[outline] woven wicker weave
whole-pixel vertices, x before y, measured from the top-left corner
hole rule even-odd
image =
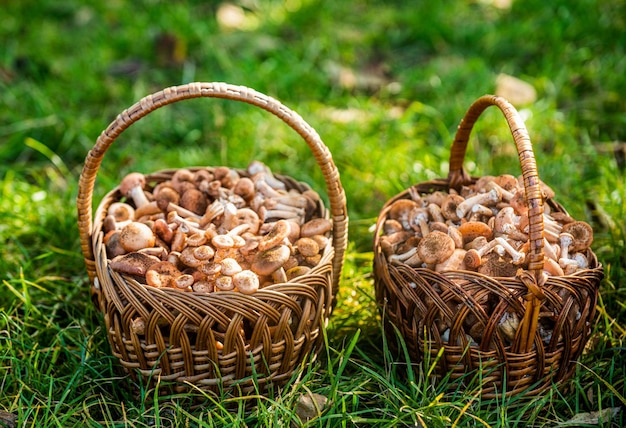
[[[374,273],[377,299],[380,305],[390,339],[396,337],[392,324],[397,327],[405,340],[411,358],[417,362],[434,362],[439,351],[445,349],[434,370],[438,378],[450,375],[452,389],[478,375],[483,398],[494,398],[522,393],[536,394],[571,375],[587,341],[594,321],[597,296],[603,270],[592,251],[588,249],[589,268],[567,276],[543,276],[543,221],[544,203],[549,205],[552,212],[567,212],[553,199],[543,200],[533,151],[526,127],[516,110],[503,98],[492,96],[485,96],[478,99],[469,109],[459,127],[451,149],[449,177],[417,184],[389,200],[381,211],[377,222],[374,241]],[[513,136],[519,156],[530,220],[530,262],[527,270],[515,277],[489,277],[476,272],[464,271],[437,272],[424,268],[413,268],[403,264],[389,264],[379,241],[390,206],[399,199],[410,199],[413,192],[424,194],[455,189],[475,183],[477,179],[469,176],[462,168],[470,133],[474,124],[482,112],[491,105],[497,106],[504,114]],[[505,312],[515,313],[520,321],[513,344],[505,342],[497,327]],[[471,342],[464,325],[481,325],[483,336],[479,343]],[[551,339],[541,334],[539,319],[553,326]],[[440,325],[449,327],[449,337],[442,337]]]
[[[111,348],[121,364],[134,379],[143,377],[144,382],[171,381],[175,392],[187,391],[190,384],[202,390],[215,392],[224,389],[238,395],[265,390],[269,384],[279,385],[288,379],[303,361],[319,350],[321,343],[321,328],[330,316],[341,271],[347,242],[347,218],[345,194],[330,153],[316,132],[297,114],[274,99],[248,88],[221,83],[193,83],[166,89],[148,96],[121,113],[102,133],[87,157],[80,180],[77,203],[79,228],[82,248],[92,288],[92,297],[103,314]],[[97,173],[106,151],[125,129],[154,110],[172,103],[198,97],[221,98],[249,103],[275,115],[297,132],[309,146],[325,179],[330,212],[321,204],[316,217],[330,218],[333,225],[332,238],[323,252],[321,262],[309,272],[286,283],[273,284],[252,295],[223,291],[206,294],[150,287],[110,269],[101,230],[108,205],[120,199],[119,188],[112,189],[101,201],[92,224],[92,196]],[[289,177],[273,174],[288,187],[303,192],[311,187]],[[156,183],[168,180],[176,170],[167,170],[146,175],[146,181]],[[145,334],[138,333],[131,323],[140,316],[145,322]],[[237,170],[241,176],[246,176],[245,170]]]

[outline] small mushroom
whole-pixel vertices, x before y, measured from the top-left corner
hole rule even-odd
[[[299,254],[306,257],[314,256],[318,254],[320,250],[318,243],[313,239],[308,237],[304,237],[299,239],[295,242],[295,246]]]
[[[222,275],[232,276],[242,271],[243,270],[239,263],[233,258],[227,257],[220,261],[222,266],[221,271]]]
[[[574,238],[569,251],[576,252],[584,251],[590,247],[593,241],[593,231],[590,225],[582,221],[573,221],[575,222],[568,223],[564,225],[562,231],[569,234]]]
[[[564,232],[559,235],[560,251],[559,266],[560,264],[562,268],[566,264],[569,258],[569,252],[574,240],[573,236],[570,233]]]
[[[137,172],[133,172],[126,175],[120,184],[120,193],[124,196],[132,199],[136,207],[140,207],[149,203],[149,202],[143,190],[146,184],[145,177],[143,174]]]
[[[450,194],[441,202],[441,212],[444,217],[449,220],[455,222],[459,222],[460,218],[457,213],[457,209],[459,205],[463,203],[465,200],[463,197],[457,194]]]
[[[424,263],[431,264],[435,264],[440,263],[447,259],[453,252],[455,248],[454,240],[444,233],[435,231],[430,233],[420,241],[417,250],[420,258]]]
[[[232,280],[234,287],[240,292],[244,294],[252,294],[258,291],[259,287],[259,278],[255,273],[250,270],[243,270],[233,275]]]
[[[235,286],[233,282],[233,278],[230,276],[225,275],[221,275],[216,278],[215,282],[215,286],[218,290],[223,291],[230,291],[234,290]]]
[[[494,240],[490,241],[485,241],[484,245],[478,248],[472,248],[468,249],[464,257],[464,263],[467,268],[474,270],[479,268],[482,263],[482,258],[495,248],[498,242]]]
[[[173,288],[175,279],[181,275],[181,273],[175,265],[168,261],[161,261],[150,266],[145,275],[147,284],[154,287],[161,288]]]
[[[131,222],[120,230],[120,243],[127,252],[132,252],[144,248],[154,247],[156,240],[155,236],[150,227],[143,223],[137,222]]]
[[[131,222],[135,219],[135,212],[134,208],[130,205],[126,203],[120,202],[114,202],[108,207],[107,214],[110,216],[112,216],[116,224],[116,228],[120,229],[127,224]]]
[[[402,226],[406,230],[411,230],[411,218],[413,211],[420,208],[420,205],[416,202],[410,199],[398,199],[391,204],[388,211],[388,218],[398,221]]]

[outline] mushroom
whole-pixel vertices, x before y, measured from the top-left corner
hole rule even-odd
[[[457,209],[459,205],[463,203],[465,200],[463,197],[457,194],[450,194],[441,202],[441,212],[443,216],[447,219],[451,221],[456,222],[460,220],[460,218],[457,213]]]
[[[471,248],[466,251],[464,258],[464,263],[466,267],[474,270],[478,268],[482,263],[482,257],[492,251],[497,244],[497,241],[494,240],[488,241],[485,240],[485,244],[478,248]]]
[[[143,223],[137,222],[132,222],[122,228],[120,232],[120,243],[127,252],[132,252],[144,248],[149,248],[154,246],[156,241],[155,236],[150,227]]]
[[[308,274],[311,270],[311,268],[306,266],[295,266],[291,268],[290,268],[286,271],[287,281],[289,281],[297,277]]]
[[[428,211],[420,208],[412,210],[409,216],[409,223],[412,229],[420,232],[422,237],[424,237],[430,233],[430,229],[428,223],[429,218]]]
[[[239,263],[233,258],[227,257],[220,261],[222,267],[221,272],[223,275],[232,276],[242,271],[243,270]]]
[[[421,240],[417,248],[417,251],[421,260],[425,263],[430,264],[435,264],[440,263],[448,258],[453,253],[455,246],[453,239],[446,234],[438,231],[433,231]]]
[[[318,254],[320,250],[318,243],[314,239],[307,237],[302,237],[295,242],[295,246],[299,254],[306,257],[314,256]]]
[[[192,287],[195,281],[193,275],[184,273],[174,278],[173,284],[173,288],[185,291],[192,291]]]
[[[181,273],[175,265],[168,261],[161,261],[150,266],[145,275],[147,284],[154,287],[161,288],[171,288],[175,286],[174,283],[175,279],[181,275]]]
[[[493,237],[493,230],[486,223],[478,221],[468,221],[460,225],[458,229],[463,237],[464,245],[472,241],[478,237],[483,236],[489,240]]]
[[[207,197],[199,190],[195,188],[188,188],[180,197],[180,206],[198,215],[204,214],[208,205]],[[171,202],[169,203],[174,205],[177,203],[169,201]]]
[[[218,290],[225,291],[230,291],[234,290],[235,286],[233,282],[233,278],[231,276],[223,275],[219,275],[215,280],[215,286]]]
[[[516,275],[518,268],[509,261],[500,256],[497,252],[491,252],[485,256],[482,263],[478,269],[478,272],[489,277],[512,277]]]
[[[573,221],[575,222],[568,223],[564,225],[562,231],[571,235],[572,235],[573,239],[570,249],[573,252],[579,252],[584,251],[590,247],[593,241],[593,231],[590,225],[585,222],[581,221]]]
[[[525,253],[517,251],[516,249],[512,247],[510,243],[505,239],[501,237],[496,237],[495,240],[498,244],[502,246],[507,253],[512,257],[512,263],[515,265],[521,265],[525,261],[526,255]]]
[[[464,260],[466,252],[463,248],[455,248],[451,256],[442,262],[435,265],[435,271],[440,272],[452,271],[461,270],[465,270]]]
[[[573,236],[570,233],[564,232],[559,235],[560,251],[559,266],[563,267],[566,265],[569,258],[569,250],[572,245],[574,240]]]
[[[158,219],[153,222],[152,229],[155,235],[169,245],[171,243],[174,235],[174,230],[172,230],[167,222],[163,219]]]
[[[116,230],[112,230],[103,237],[103,243],[105,244],[107,256],[110,260],[119,255],[122,255],[126,253],[126,251],[120,242],[120,232]]]
[[[112,269],[118,272],[136,276],[144,276],[149,267],[156,263],[160,262],[160,259],[154,256],[136,252],[132,252],[130,253],[114,257],[109,264]]]
[[[286,187],[284,183],[274,177],[269,167],[268,167],[263,163],[254,159],[248,166],[247,171],[253,178],[253,181],[261,179],[274,189],[285,189]]]
[[[271,275],[274,271],[283,266],[283,265],[288,259],[291,254],[289,248],[285,245],[278,245],[278,246],[259,252],[255,257],[251,266],[251,270],[257,274],[263,276]]]
[[[178,258],[181,263],[192,268],[196,268],[206,263],[214,257],[215,253],[214,249],[207,245],[201,245],[197,247],[186,246],[181,252]]]
[[[149,203],[149,202],[143,190],[146,184],[145,177],[143,174],[137,172],[133,172],[126,175],[120,184],[120,193],[124,196],[132,199],[136,207],[140,207]]]
[[[272,248],[284,243],[287,239],[289,235],[290,229],[290,223],[286,220],[277,220],[273,225],[269,232],[263,236],[259,242],[258,247],[259,251],[264,251],[268,249]]]
[[[502,196],[497,188],[493,188],[485,193],[480,193],[470,197],[466,199],[461,203],[457,206],[456,211],[457,217],[461,218],[465,217],[465,214],[470,210],[473,205],[479,204],[487,206],[492,205],[500,201]]]
[[[250,178],[246,177],[241,177],[237,182],[232,189],[233,193],[242,197],[245,201],[249,202],[253,198],[255,194],[255,187],[254,183]]]
[[[255,273],[250,270],[243,270],[233,275],[232,280],[234,287],[240,292],[244,294],[252,294],[259,290],[259,278]]]
[[[134,208],[130,205],[126,203],[120,202],[113,202],[109,207],[107,211],[108,216],[112,216],[115,221],[116,228],[121,229],[121,228],[135,219],[135,212]]]
[[[303,224],[300,229],[300,237],[311,237],[317,235],[325,235],[331,231],[332,227],[332,223],[329,219],[323,218],[314,218]],[[407,228],[408,231],[411,228]]]
[[[544,265],[543,269],[544,273],[545,273],[550,276],[561,276],[565,275],[563,270],[557,261],[547,257],[544,257]]]
[[[420,208],[420,205],[416,202],[410,199],[399,199],[394,201],[389,208],[388,214],[388,218],[398,221],[402,226],[406,230],[411,230],[411,217],[413,211]]]

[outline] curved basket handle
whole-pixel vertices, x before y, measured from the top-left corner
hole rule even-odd
[[[117,117],[99,136],[94,147],[89,151],[80,177],[77,200],[78,222],[81,246],[89,277],[92,284],[96,276],[95,261],[92,242],[92,200],[94,185],[99,167],[108,148],[122,132],[135,122],[160,107],[183,100],[202,97],[219,98],[244,102],[261,108],[275,115],[297,132],[309,146],[325,178],[333,224],[333,244],[335,252],[333,262],[333,292],[336,291],[343,265],[345,250],[347,246],[347,226],[348,220],[345,194],[339,178],[339,173],[333,162],[331,154],[315,130],[298,115],[275,99],[246,87],[217,82],[211,83],[195,82],[179,86],[170,87],[145,97],[121,113]]]
[[[478,118],[487,107],[494,105],[498,107],[504,115],[515,142],[521,167],[527,204],[528,204],[530,253],[528,270],[533,274],[537,283],[542,284],[542,271],[544,266],[543,235],[544,228],[543,219],[543,203],[536,163],[529,135],[524,123],[516,109],[507,101],[503,98],[491,95],[486,95],[481,97],[472,104],[459,124],[451,150],[449,163],[450,167],[448,178],[449,187],[459,189],[462,185],[471,183],[471,179],[463,167],[463,163],[470,134],[473,127]]]

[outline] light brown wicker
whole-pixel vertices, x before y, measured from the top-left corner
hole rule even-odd
[[[589,268],[561,277],[542,275],[544,259],[543,245],[544,227],[543,222],[544,204],[548,204],[553,212],[567,212],[552,197],[543,201],[534,154],[529,136],[523,121],[513,106],[501,97],[483,96],[472,104],[460,124],[451,149],[449,174],[447,178],[419,183],[390,199],[381,210],[376,226],[374,242],[374,270],[376,295],[391,344],[396,336],[393,326],[398,328],[414,361],[432,364],[443,347],[443,354],[435,366],[436,379],[449,375],[451,389],[477,377],[483,398],[487,399],[523,393],[530,395],[537,394],[549,387],[570,377],[589,337],[595,314],[596,301],[603,270],[592,251],[588,250]],[[515,142],[521,166],[530,221],[530,267],[515,277],[490,277],[471,271],[452,271],[440,273],[426,268],[413,268],[403,264],[389,264],[380,244],[383,225],[388,216],[389,208],[394,201],[411,198],[411,193],[429,194],[438,191],[460,190],[461,186],[474,184],[478,178],[469,176],[462,167],[472,126],[484,110],[493,104],[503,112]],[[506,312],[515,313],[520,321],[513,343],[507,343],[497,327]],[[475,344],[466,330],[468,324],[482,326],[482,340]],[[551,337],[539,330],[544,323],[552,327]],[[449,337],[441,334],[441,325],[449,329]]]
[[[79,229],[82,249],[92,287],[92,296],[103,315],[112,352],[133,379],[143,378],[144,383],[169,382],[175,392],[187,391],[192,386],[201,390],[217,392],[223,389],[235,395],[262,392],[270,385],[280,385],[290,378],[295,370],[321,347],[321,328],[330,316],[342,268],[347,241],[347,216],[345,195],[331,154],[318,135],[300,116],[276,100],[249,88],[221,83],[192,83],[168,88],[145,97],[119,115],[102,133],[86,158],[80,181],[77,201]],[[109,192],[100,203],[92,224],[92,197],[97,173],[106,151],[122,132],[135,122],[160,107],[180,101],[199,97],[220,98],[248,103],[272,113],[298,133],[308,145],[324,176],[330,208],[330,214],[321,203],[316,217],[330,218],[333,225],[332,236],[319,264],[308,273],[285,283],[273,284],[251,295],[227,291],[205,294],[146,286],[129,277],[112,270],[109,266],[103,241],[102,223],[109,205],[120,198],[119,187]],[[168,180],[176,170],[166,170],[146,175],[146,182],[156,183]],[[275,174],[288,188],[303,192],[311,187],[288,177]],[[145,323],[145,334],[133,328],[132,323],[139,316]],[[237,170],[243,177],[246,170]]]

